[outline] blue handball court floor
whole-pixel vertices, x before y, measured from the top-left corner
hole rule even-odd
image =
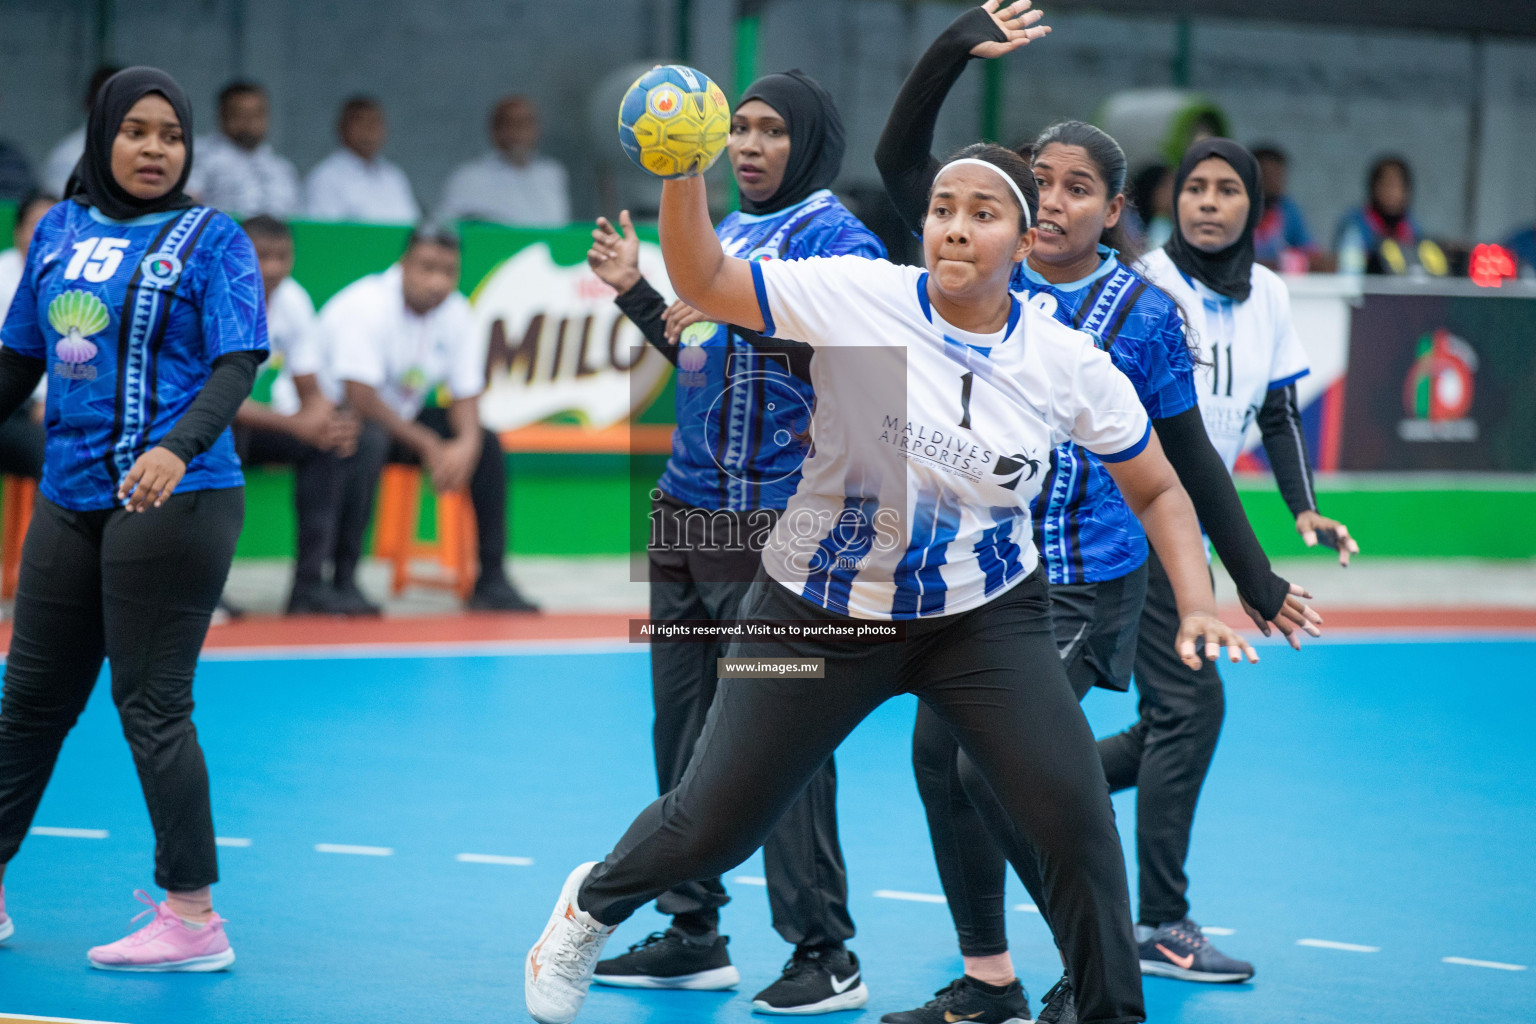
[[[223,878],[214,893],[239,959],[227,974],[121,975],[88,970],[84,950],[126,933],[136,887],[151,888],[152,838],[136,778],[104,684],[66,747],[31,834],[5,880],[16,936],[0,950],[0,1020],[11,1014],[146,1024],[245,1024],[523,1021],[521,958],[543,925],[563,877],[579,860],[600,858],[653,793],[647,654],[611,645],[537,651],[511,647],[459,656],[226,657],[203,664],[196,719],[210,763]],[[1378,1024],[1421,1022],[1536,1023],[1536,646],[1530,639],[1401,642],[1367,637],[1311,644],[1299,655],[1269,643],[1259,667],[1226,668],[1229,717],[1201,806],[1190,861],[1194,914],[1225,950],[1257,963],[1252,984],[1214,987],[1147,978],[1148,1019],[1156,1022]],[[919,1005],[961,969],[908,764],[912,698],[887,703],[838,752],[841,824],[870,1007],[831,1018],[844,1024]],[[632,993],[595,989],[581,1020],[602,1024],[750,1021],[750,996],[774,978],[789,950],[771,930],[757,857],[726,876],[734,895],[724,920],[744,980],[738,993]],[[1019,971],[1035,1002],[1059,973],[1047,932],[1014,882],[1009,929]],[[1132,697],[1096,692],[1085,707],[1101,736],[1133,718]],[[617,952],[663,923],[649,908],[624,925],[610,948]],[[1128,837],[1135,801],[1122,794],[1116,812]]]

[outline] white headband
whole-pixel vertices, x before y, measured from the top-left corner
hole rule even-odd
[[[1032,218],[1022,190],[1015,180],[997,165],[988,161],[977,158],[966,157],[953,160],[943,166],[935,177],[935,182],[946,171],[954,167],[965,165],[972,165],[986,168],[994,172],[1006,182],[1015,196],[1023,212],[1026,230],[1033,227]]]

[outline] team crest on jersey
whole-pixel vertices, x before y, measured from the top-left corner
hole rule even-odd
[[[753,250],[746,257],[747,261],[756,263],[760,263],[778,259],[778,250],[774,247],[768,247],[764,246]]]
[[[1033,480],[1040,470],[1041,461],[1024,454],[1017,453],[1010,456],[1000,456],[994,466],[993,476],[1005,478],[996,482],[1000,486],[1013,491],[1021,481]]]
[[[183,268],[180,258],[170,252],[159,252],[147,256],[141,265],[142,280],[148,284],[162,288],[172,287],[178,280]]]

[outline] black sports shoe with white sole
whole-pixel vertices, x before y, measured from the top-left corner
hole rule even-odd
[[[728,938],[722,935],[706,941],[697,941],[674,927],[662,932],[655,932],[630,947],[628,952],[596,964],[593,981],[601,985],[633,988],[714,991],[734,988],[739,982],[739,971],[732,965],[726,949]]]
[[[781,978],[757,994],[753,1001],[753,1012],[788,1015],[814,1015],[862,1007],[868,1002],[868,991],[862,980],[858,957],[845,948],[804,950],[797,948],[783,970]]]
[[[887,1014],[881,1017],[882,1024],[960,1024],[964,1022],[978,1024],[1030,1024],[1031,1020],[1027,993],[1016,979],[1000,995],[984,991],[973,978],[963,976],[936,993],[934,999],[918,1009]]]
[[[1079,1019],[1076,1010],[1073,989],[1069,979],[1064,976],[1045,994],[1045,1002],[1034,1024],[1078,1024]]]
[[[1252,964],[1227,956],[1215,948],[1203,934],[1198,924],[1186,916],[1182,921],[1161,926],[1139,944],[1140,967],[1143,974],[1195,982],[1214,983],[1230,983],[1247,981],[1256,973]]]

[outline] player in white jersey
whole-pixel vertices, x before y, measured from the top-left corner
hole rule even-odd
[[[1253,231],[1262,213],[1258,163],[1242,146],[1225,139],[1207,139],[1190,147],[1175,178],[1175,231],[1166,246],[1147,255],[1138,269],[1181,304],[1191,341],[1206,361],[1195,374],[1199,404],[1210,439],[1230,470],[1241,452],[1248,427],[1258,424],[1275,477],[1305,543],[1335,546],[1344,565],[1359,548],[1341,523],[1319,515],[1294,384],[1309,372],[1307,358],[1291,324],[1289,297],[1282,279],[1254,261]],[[1138,937],[1143,972],[1192,981],[1234,981],[1253,976],[1253,966],[1216,952],[1189,916],[1188,879],[1184,870],[1197,800],[1216,748],[1224,712],[1223,684],[1213,664],[1193,670],[1163,653],[1178,621],[1166,575],[1153,557],[1133,673],[1140,698],[1138,721],[1130,728],[1099,743],[1105,773],[1113,791],[1137,786],[1139,886]]]
[[[925,270],[848,257],[753,263],[726,257],[712,231],[702,179],[665,182],[659,224],[669,278],[681,298],[713,319],[816,346],[811,452],[798,487],[765,550],[763,570],[741,609],[744,620],[790,620],[785,637],[738,642],[730,651],[768,677],[724,678],[682,783],[643,812],[603,864],[582,864],[568,877],[549,923],[524,964],[527,1008],[542,1024],[566,1024],[580,1012],[599,952],[616,925],[672,884],[728,869],[751,855],[814,771],[862,719],[892,695],[913,691],[947,722],[1006,807],[1019,841],[1032,843],[1042,864],[1047,911],[1061,941],[1084,1021],[1131,1022],[1145,1019],[1124,867],[1098,754],[1056,652],[1045,581],[1029,528],[1029,508],[1051,447],[1070,438],[1105,459],[1175,581],[1183,616],[1175,647],[1192,668],[1228,645],[1233,661],[1253,650],[1217,618],[1193,509],[1164,456],[1131,384],[1089,340],[1009,293],[1010,274],[1035,243],[1036,187],[1027,164],[1009,150],[987,145],[968,148],[937,175],[924,231]],[[819,678],[797,677],[787,657],[811,659]],[[859,630],[905,635],[857,642]]]

